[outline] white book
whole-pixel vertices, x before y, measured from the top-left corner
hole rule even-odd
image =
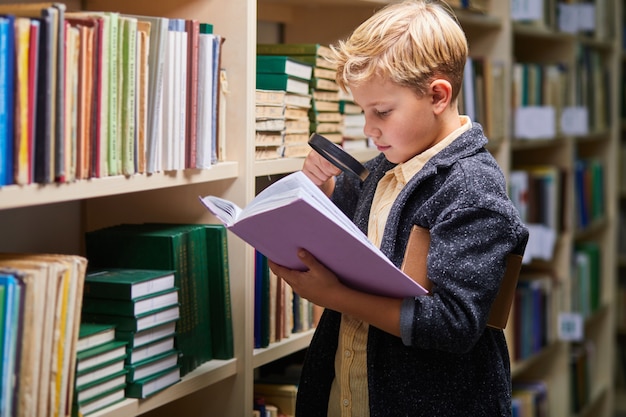
[[[214,86],[213,81],[213,62],[215,58],[214,49],[215,45],[214,41],[215,35],[202,33],[199,35],[198,64],[198,79],[197,94],[198,98],[197,109],[197,142],[195,167],[203,169],[210,168],[212,164],[211,159],[212,153],[211,149],[214,118],[213,117]]]

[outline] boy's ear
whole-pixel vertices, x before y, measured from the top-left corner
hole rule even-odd
[[[431,83],[430,88],[431,95],[435,113],[440,114],[450,105],[452,98],[452,87],[450,83],[446,80],[442,79],[436,79]]]

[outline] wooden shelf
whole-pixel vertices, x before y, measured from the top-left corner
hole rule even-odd
[[[171,386],[159,393],[146,399],[128,399],[93,414],[90,416],[97,417],[130,417],[139,415],[155,409],[163,405],[200,390],[204,388],[233,376],[237,374],[237,361],[234,359],[224,361],[220,360],[213,360],[208,362],[197,368],[186,376],[179,382]]]
[[[310,330],[304,332],[293,334],[290,337],[275,343],[266,348],[255,349],[253,355],[253,367],[256,368],[303,349],[309,345],[314,332],[314,330]]]
[[[115,176],[76,181],[71,183],[33,184],[24,186],[13,185],[0,188],[0,210],[85,199],[151,190],[237,178],[239,174],[237,162],[224,162],[205,170],[189,170],[150,174],[136,174],[128,177],[122,176]]]

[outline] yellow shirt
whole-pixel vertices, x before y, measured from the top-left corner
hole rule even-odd
[[[341,320],[337,352],[335,358],[335,378],[332,383],[328,407],[328,417],[350,417],[354,416],[369,417],[369,402],[367,376],[367,344],[368,324],[343,313]],[[439,143],[404,163],[398,165],[386,173],[384,177],[378,183],[372,204],[368,226],[368,237],[376,246],[380,246],[386,222],[393,203],[404,186],[435,155],[447,146],[464,132],[472,128],[471,120],[465,116],[460,116],[462,126],[451,133]]]

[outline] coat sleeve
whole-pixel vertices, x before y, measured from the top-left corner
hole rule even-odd
[[[431,294],[404,301],[401,324],[404,344],[427,349],[436,349],[455,352],[465,352],[472,348],[485,329],[491,305],[495,298],[506,267],[506,258],[509,253],[523,251],[527,237],[526,229],[506,215],[483,207],[467,207],[454,209],[445,219],[431,228],[431,245],[428,257],[428,277],[434,283]]]

